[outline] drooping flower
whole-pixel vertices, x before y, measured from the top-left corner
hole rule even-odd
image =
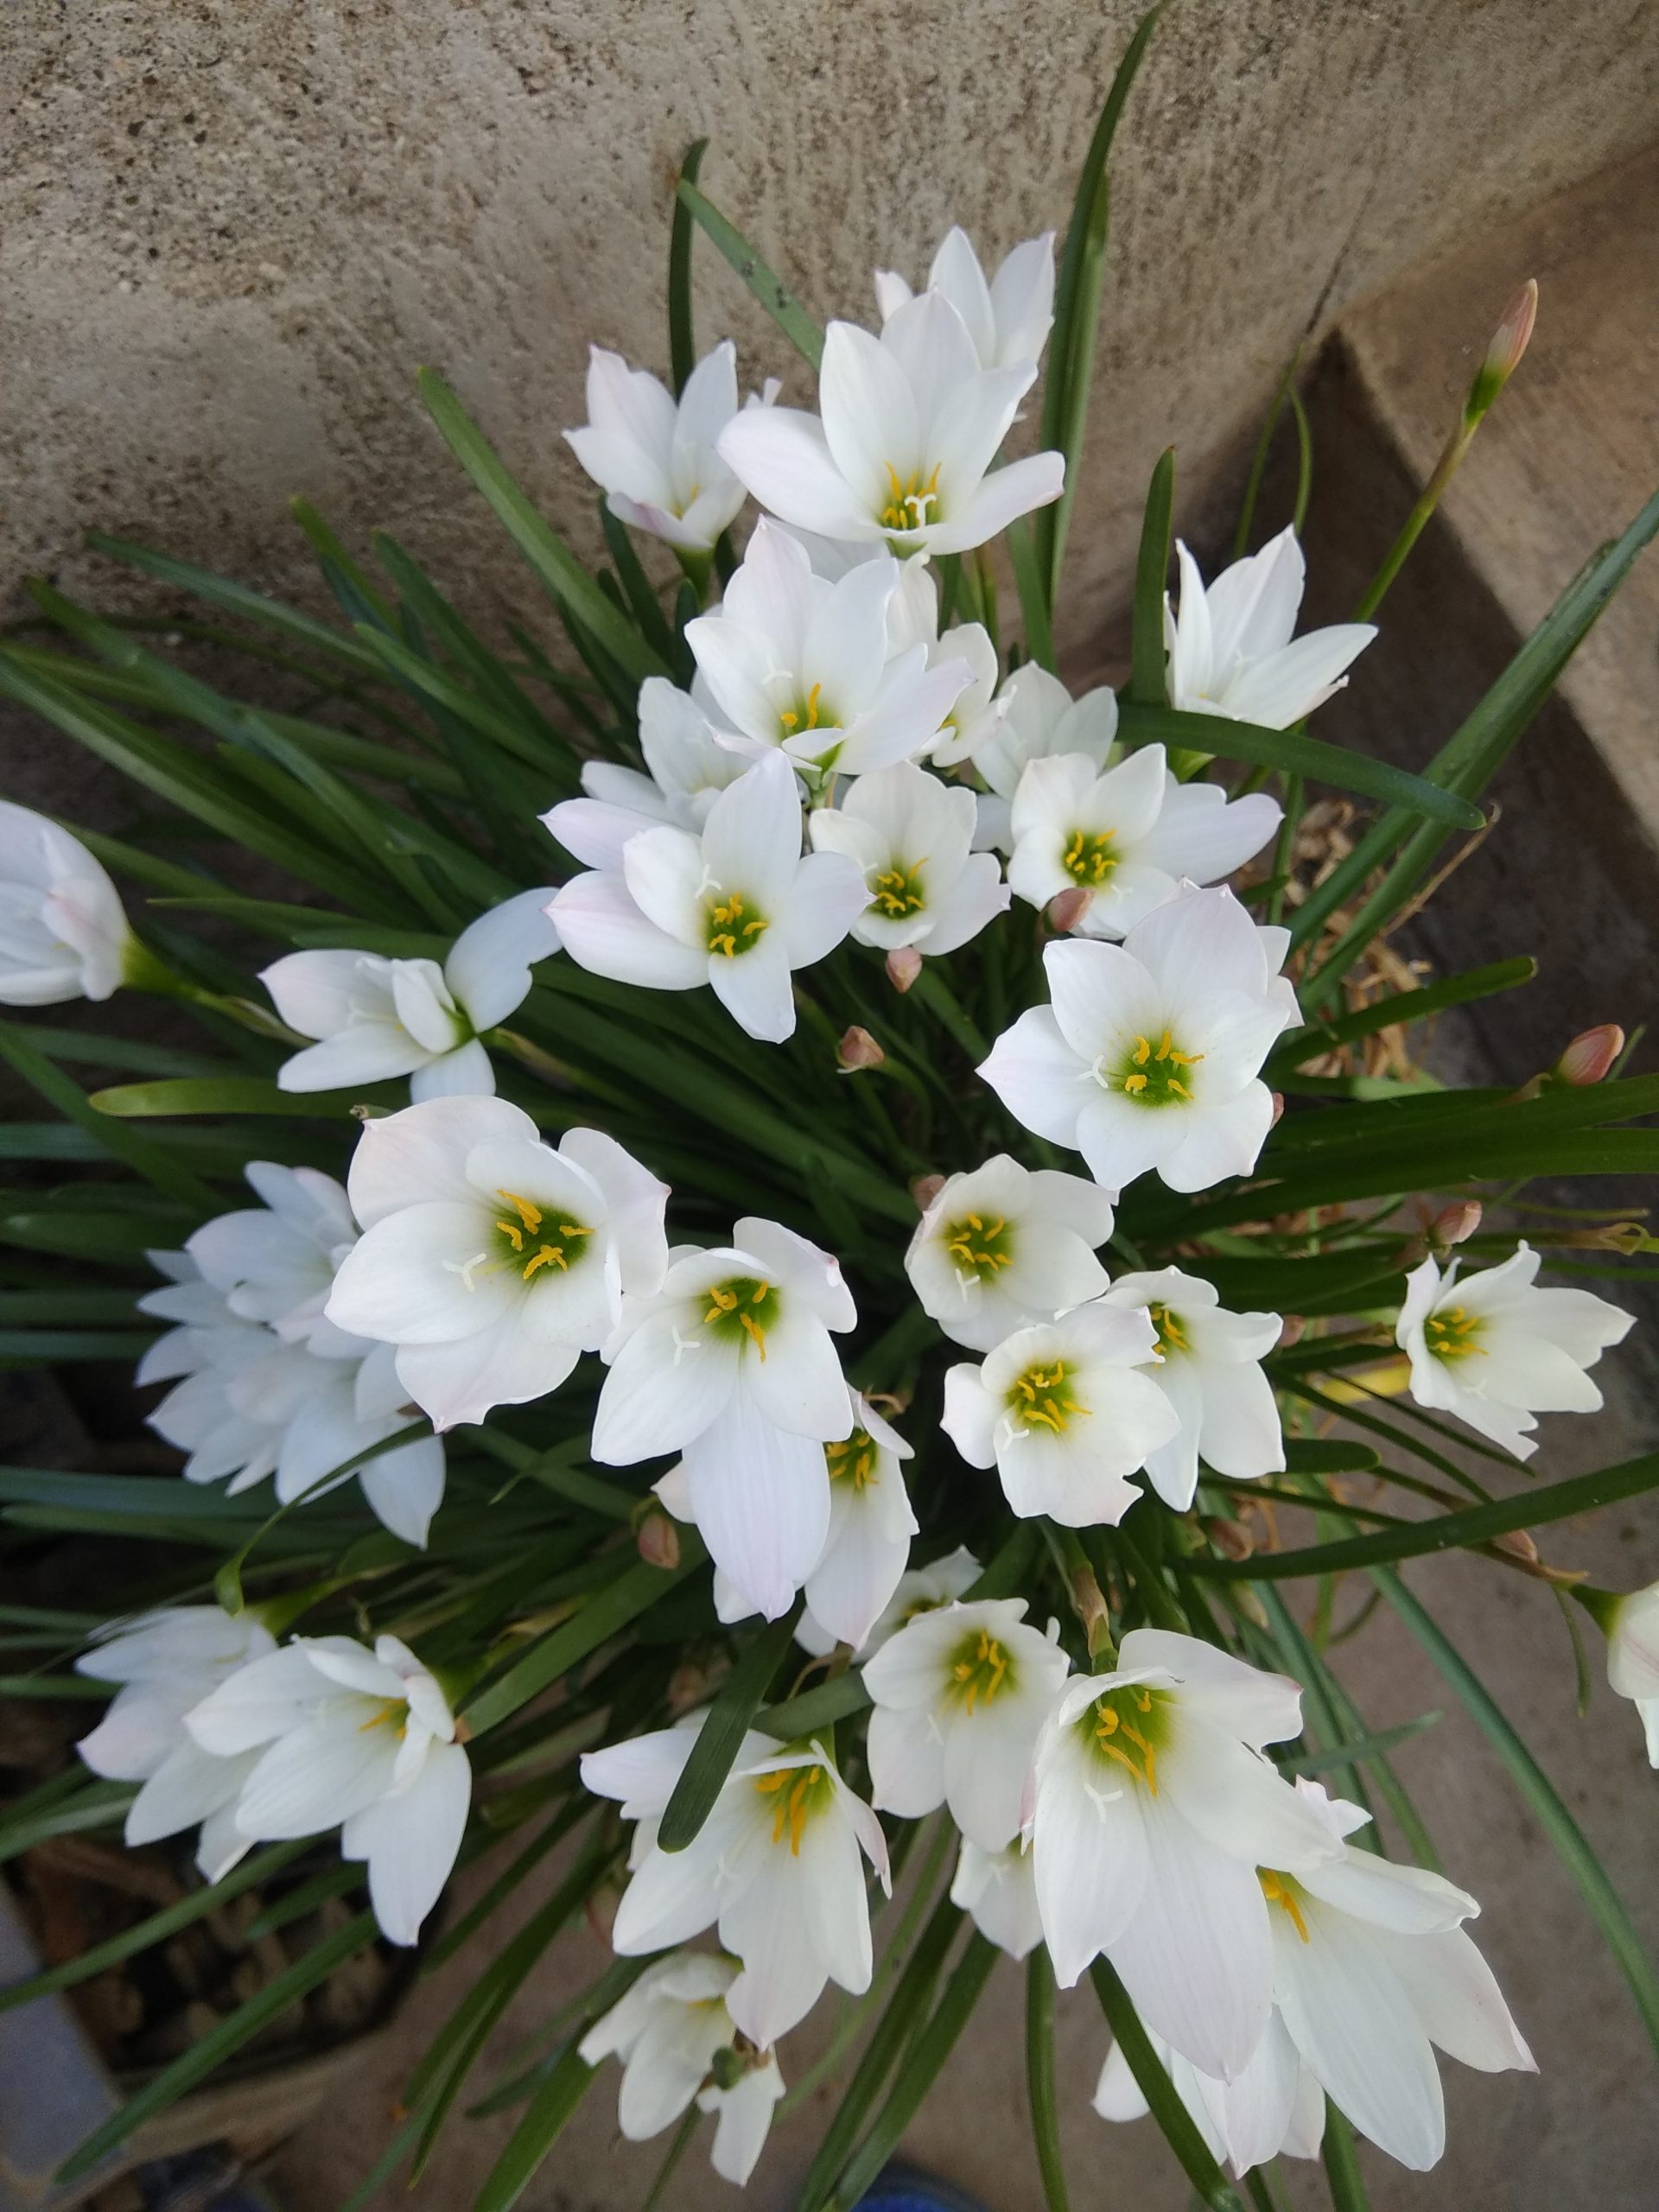
[[[611,1365],[599,1399],[591,1446],[595,1460],[614,1465],[681,1452],[687,1502],[705,1543],[747,1608],[777,1618],[819,1562],[830,1533],[832,1486],[823,1446],[850,1439],[855,1414],[830,1334],[853,1328],[857,1314],[835,1259],[778,1224],[748,1217],[736,1222],[730,1247],[676,1249],[657,1294],[630,1295],[605,1355]]]
[[[0,800],[0,1005],[37,1007],[60,1004],[80,997],[98,1002],[109,998],[123,981],[132,939],[118,893],[105,870],[79,840],[44,816],[11,802]]]
[[[494,1093],[494,1075],[480,1034],[505,1020],[531,989],[531,967],[558,950],[558,936],[547,915],[548,889],[518,893],[479,918],[456,939],[442,967],[429,958],[395,958],[346,949],[302,950],[283,957],[260,973],[279,1015],[287,1027],[319,1041],[294,1054],[277,1072],[278,1087],[296,1094],[372,1083],[408,1074],[413,1099]]]
[[[742,508],[745,490],[717,449],[721,434],[739,412],[734,346],[725,340],[695,365],[677,401],[660,380],[646,372],[629,368],[620,354],[590,346],[587,385],[588,424],[563,433],[587,474],[607,493],[607,505],[619,519],[694,554],[709,552]]]
[[[1041,1919],[1038,1910],[1031,1854],[1018,1838],[1000,1852],[986,1853],[964,1834],[950,1891],[951,1901],[968,1912],[981,1934],[1014,1960],[1022,1961],[1043,1938]]]
[[[963,1834],[988,1853],[1004,1851],[1020,1830],[1023,1800],[1037,1738],[1069,1668],[1058,1645],[1025,1621],[1026,1600],[1011,1599],[957,1603],[920,1614],[891,1637],[864,1665],[864,1685],[874,1702],[867,1742],[874,1805],[905,1818],[921,1818],[944,1802]]]
[[[747,2183],[765,2145],[775,2105],[785,2091],[775,2056],[737,2052],[737,2030],[724,1999],[740,1969],[733,1960],[682,1949],[652,1963],[621,1999],[580,2041],[579,2055],[590,2068],[614,2055],[625,2069],[618,2103],[618,2126],[626,2139],[640,2142],[659,2134],[696,2103],[700,2111],[718,2115],[709,2160],[717,2174],[741,2187]]]
[[[911,1619],[964,1595],[982,1572],[981,1562],[963,1546],[924,1567],[908,1568],[901,1574],[888,1601],[857,1651],[860,1658],[868,1658]],[[796,1641],[813,1656],[828,1656],[839,1639],[817,1620],[809,1603],[796,1629]]]
[[[302,1637],[238,1669],[190,1712],[187,1726],[201,1749],[226,1759],[258,1752],[234,1806],[234,1826],[251,1841],[306,1837],[340,1826],[342,1856],[367,1863],[371,1901],[382,1932],[394,1943],[412,1944],[447,1880],[459,1851],[470,1802],[471,1770],[448,1699],[437,1679],[398,1638],[382,1634],[372,1649],[347,1637]]]
[[[1050,1141],[1082,1152],[1096,1181],[1115,1192],[1152,1168],[1172,1190],[1193,1192],[1254,1168],[1273,1121],[1272,1097],[1258,1072],[1276,1037],[1295,1019],[1294,1001],[1271,965],[1269,938],[1226,890],[1190,889],[1135,925],[1122,945],[1081,940],[1050,944],[1043,955],[1052,1004],[1027,1009],[1000,1039],[979,1071],[1017,1121]]]
[[[215,1883],[246,1853],[251,1840],[234,1827],[233,1804],[253,1762],[249,1758],[218,1758],[200,1747],[185,1727],[185,1716],[235,1671],[276,1649],[275,1641],[254,1609],[230,1615],[216,1605],[156,1610],[110,1627],[75,1662],[77,1673],[121,1686],[99,1725],[76,1745],[84,1762],[100,1777],[143,1783],[126,1816],[124,1838],[130,1847],[149,1843],[200,1824],[196,1862],[206,1880]]]
[[[943,1427],[969,1465],[996,1469],[1010,1507],[1021,1518],[1044,1515],[1071,1528],[1116,1523],[1142,1492],[1128,1478],[1146,1465],[1148,1454],[1176,1436],[1179,1417],[1151,1375],[1157,1346],[1154,1325],[1144,1308],[1126,1311],[1096,1300],[1047,1322],[1017,1329],[989,1352],[980,1367],[963,1363],[947,1370]]]
[[[667,826],[632,837],[624,848],[620,873],[594,871],[572,878],[552,901],[551,911],[570,957],[594,973],[648,988],[678,991],[707,983],[750,1036],[780,1042],[793,1033],[796,1020],[791,972],[823,958],[845,936],[870,899],[860,871],[840,854],[801,854],[802,819],[793,771],[781,753],[765,756],[713,801],[700,836]]]
[[[668,1190],[610,1137],[593,1129],[568,1129],[556,1149],[543,1142],[531,1117],[503,1100],[453,1097],[429,1101],[365,1123],[350,1169],[349,1194],[364,1236],[342,1262],[327,1308],[328,1319],[358,1336],[392,1348],[402,1388],[441,1429],[482,1420],[493,1405],[524,1403],[552,1391],[568,1376],[582,1352],[598,1351],[619,1321],[625,1293],[649,1296],[660,1288],[668,1255],[663,1225]]]
[[[1179,613],[1165,604],[1170,703],[1179,709],[1284,729],[1297,723],[1346,683],[1346,670],[1377,632],[1370,623],[1339,623],[1292,639],[1305,586],[1305,561],[1294,526],[1288,526],[1261,550],[1229,566],[1206,588],[1190,552],[1177,542],[1180,581]]]
[[[1040,452],[987,474],[1037,372],[1034,362],[984,370],[963,318],[941,291],[931,290],[896,308],[878,338],[850,323],[833,321],[828,326],[820,373],[821,418],[791,408],[753,410],[734,418],[720,438],[721,454],[763,505],[785,521],[832,539],[885,542],[898,554],[963,552],[985,543],[1018,517],[1060,496],[1065,461],[1058,452]]]
[[[1007,1154],[999,1154],[975,1170],[948,1178],[923,1215],[905,1257],[906,1273],[922,1307],[955,1342],[988,1353],[1015,1331],[1099,1297],[1109,1279],[1094,1253],[1114,1232],[1112,1203],[1097,1185],[1058,1171],[1028,1171]]]
[[[972,766],[989,789],[977,798],[979,824],[976,842],[982,848],[1012,851],[1012,806],[1026,768],[1033,760],[1067,755],[1084,754],[1103,772],[1109,765],[1116,745],[1119,718],[1116,696],[1109,686],[1096,687],[1075,700],[1063,683],[1035,662],[1027,662],[1010,675],[996,696],[1001,721],[972,751]],[[941,746],[933,756],[942,766],[951,755]]]
[[[1147,1476],[1164,1502],[1177,1511],[1186,1511],[1195,1494],[1200,1456],[1218,1474],[1240,1479],[1282,1471],[1286,1464],[1282,1431],[1273,1389],[1259,1363],[1276,1344],[1283,1327],[1280,1315],[1260,1313],[1238,1314],[1223,1309],[1214,1286],[1173,1267],[1118,1276],[1104,1298],[1108,1305],[1149,1311],[1157,1338],[1159,1363],[1148,1372],[1181,1422],[1175,1437],[1147,1454]]]
[[[701,1722],[627,1740],[581,1758],[582,1782],[594,1794],[619,1800],[624,1819],[639,1823],[631,1859],[632,1877],[612,1930],[613,1947],[624,1956],[648,1954],[687,1942],[714,1923],[723,1948],[741,1959],[743,1969],[725,1994],[729,2017],[759,2049],[766,2050],[806,2016],[830,1979],[854,1995],[870,1986],[872,1952],[861,1853],[889,1887],[886,1843],[875,1814],[848,1789],[826,1749],[818,1742],[785,1746],[753,1731],[746,1735],[727,1781],[698,1834],[683,1851],[665,1854],[655,1841],[656,1827],[696,1739]]]
[[[1538,1412],[1599,1410],[1603,1395],[1586,1372],[1605,1350],[1623,1341],[1636,1317],[1584,1289],[1536,1286],[1541,1256],[1523,1241],[1511,1258],[1497,1267],[1459,1276],[1459,1262],[1452,1260],[1443,1274],[1431,1256],[1409,1274],[1395,1341],[1409,1357],[1411,1395],[1425,1408],[1451,1413],[1523,1461],[1537,1449],[1532,1435]]]
[[[943,294],[961,315],[983,369],[1014,368],[1039,363],[1052,323],[1054,295],[1053,233],[1050,231],[1014,247],[988,282],[972,244],[963,229],[954,226],[941,242],[929,270],[927,288]],[[906,279],[892,270],[880,270],[875,276],[875,295],[884,324],[915,296]]]
[[[1632,1700],[1643,1726],[1649,1764],[1659,1769],[1659,1583],[1637,1592],[1611,1597],[1605,1623],[1607,1637],[1607,1671],[1609,1684],[1615,1694]]]
[[[1236,2177],[1280,2155],[1313,2159],[1319,2155],[1325,2122],[1325,2094],[1317,2079],[1303,2063],[1279,2016],[1274,2013],[1249,2061],[1230,2083],[1203,2073],[1160,2037],[1148,2037],[1154,2051],[1214,2158],[1229,2165]],[[1122,2122],[1144,2117],[1150,2108],[1120,2045],[1115,2044],[1104,2062],[1091,2106],[1103,2119]]]
[[[639,742],[648,773],[608,761],[588,761],[582,767],[583,798],[559,802],[539,818],[560,844],[587,868],[620,870],[623,849],[630,836],[665,824],[695,832],[700,830],[716,795],[747,769],[753,754],[718,732],[692,696],[662,677],[652,677],[641,685],[637,704]]]
[[[1015,893],[1039,909],[1061,893],[1082,889],[1090,896],[1075,929],[1081,934],[1117,939],[1156,907],[1179,896],[1184,882],[1210,884],[1231,873],[1269,842],[1282,816],[1279,803],[1263,792],[1230,800],[1219,785],[1206,782],[1180,783],[1167,771],[1163,747],[1147,744],[1103,772],[1087,755],[1060,754],[1031,761],[1023,772],[1012,806],[1009,884]]]
[[[912,945],[928,957],[956,950],[1009,906],[1010,893],[994,855],[970,851],[976,822],[974,795],[963,785],[950,785],[916,766],[904,762],[861,777],[841,795],[835,807],[817,809],[809,818],[814,850],[842,854],[860,869],[871,901],[852,925],[858,941],[887,950]]]
[[[1261,1747],[1300,1732],[1300,1688],[1289,1679],[1258,1671],[1192,1637],[1141,1628],[1124,1637],[1116,1670],[1067,1682],[1058,1696],[1038,1745],[1030,1827],[1039,1907],[1059,1986],[1070,1988],[1099,1952],[1108,1953],[1146,2024],[1208,2073],[1233,2079],[1247,2063],[1268,2022],[1274,1958],[1267,1900],[1255,1872],[1263,1865],[1302,1873],[1341,1850],[1322,1819],[1274,1770]]]
[[[887,619],[902,578],[899,564],[885,552],[852,566],[833,582],[815,573],[808,550],[792,535],[762,518],[717,610],[689,622],[685,633],[709,692],[731,729],[759,748],[781,748],[809,774],[856,776],[928,752],[973,673],[966,661],[953,656],[933,662],[922,641],[892,651]]]

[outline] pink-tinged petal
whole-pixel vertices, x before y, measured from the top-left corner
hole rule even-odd
[[[647,920],[619,876],[597,871],[577,876],[562,888],[551,905],[565,949],[582,967],[611,979],[652,988],[688,989],[707,982],[707,956],[700,948],[683,943]]]

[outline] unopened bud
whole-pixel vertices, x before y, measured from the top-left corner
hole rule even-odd
[[[1524,355],[1534,328],[1538,306],[1537,281],[1529,278],[1511,300],[1491,340],[1471,390],[1466,415],[1478,417],[1489,408]]]
[[[1284,1318],[1275,1350],[1287,1350],[1299,1342],[1304,1334],[1306,1325],[1305,1316],[1293,1314]]]
[[[1093,1571],[1081,1564],[1070,1575],[1071,1590],[1074,1608],[1084,1630],[1090,1656],[1093,1659],[1112,1650],[1109,1611]]]
[[[1285,1112],[1285,1100],[1283,1095],[1275,1091],[1271,1093],[1272,1117],[1270,1126],[1276,1126]]]
[[[710,2071],[717,2090],[728,2092],[735,2088],[748,2069],[746,2060],[734,2047],[726,2046],[715,2051],[710,2064]]]
[[[658,1568],[671,1570],[680,1565],[681,1547],[677,1528],[671,1519],[661,1510],[651,1510],[641,1518],[636,1532],[636,1542],[641,1560]]]
[[[874,1068],[882,1065],[887,1056],[880,1046],[867,1030],[857,1025],[852,1025],[843,1033],[837,1047],[837,1062],[842,1071],[849,1073]]]
[[[1606,1022],[1575,1035],[1551,1071],[1557,1080],[1571,1087],[1590,1087],[1605,1080],[1625,1048],[1625,1033],[1618,1024]]]
[[[1092,891],[1084,887],[1073,887],[1058,893],[1047,903],[1046,914],[1050,925],[1058,932],[1071,932],[1081,924],[1092,902]]]
[[[934,1173],[916,1178],[910,1184],[911,1193],[918,1211],[924,1214],[928,1211],[944,1187],[946,1178],[941,1174]]]
[[[912,946],[897,948],[888,952],[885,962],[887,974],[893,987],[901,994],[908,992],[920,975],[923,963],[922,954]]]
[[[1436,1217],[1428,1231],[1428,1242],[1434,1248],[1450,1248],[1464,1243],[1479,1229],[1483,1217],[1483,1208],[1479,1200],[1471,1199],[1447,1206]]]
[[[1530,1566],[1538,1565],[1540,1557],[1535,1542],[1528,1531],[1523,1529],[1502,1533],[1492,1540],[1493,1548]]]
[[[1217,1550],[1231,1560],[1241,1561],[1251,1556],[1255,1548],[1255,1541],[1251,1531],[1239,1520],[1208,1520],[1203,1524],[1206,1534]]]

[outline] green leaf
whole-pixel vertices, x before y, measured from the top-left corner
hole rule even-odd
[[[1392,993],[1332,1020],[1317,1022],[1294,1033],[1275,1047],[1268,1064],[1268,1071],[1276,1065],[1296,1066],[1302,1062],[1395,1024],[1413,1024],[1445,1010],[1528,984],[1537,976],[1537,962],[1526,956],[1481,967],[1412,990]]]
[[[1027,1987],[1027,2082],[1035,2147],[1047,2212],[1070,2212],[1059,2139],[1054,2054],[1055,1978],[1046,1945],[1039,1943],[1028,1957]]]
[[[1244,2212],[1241,2201],[1226,2180],[1157,2057],[1124,1987],[1107,1960],[1102,1956],[1092,1963],[1089,1972],[1101,2007],[1142,2094],[1199,2200],[1212,2212]]]
[[[1254,454],[1233,540],[1232,558],[1236,563],[1248,554],[1256,503],[1278,423],[1287,404],[1302,353],[1300,346],[1288,362],[1264,418]]]
[[[607,499],[602,495],[597,505],[601,530],[628,607],[642,635],[666,664],[672,666],[679,654],[677,641],[660,606],[654,589],[635,551],[625,524],[612,512]]]
[[[683,173],[676,197],[742,280],[753,296],[817,372],[821,364],[824,336],[820,327],[743,236],[696,188],[688,174]]]
[[[676,395],[681,395],[696,362],[691,273],[691,259],[694,232],[690,211],[677,188],[680,182],[695,187],[709,141],[705,137],[692,142],[682,160],[671,219],[668,277],[668,318],[671,372]]]
[[[353,640],[313,618],[251,588],[125,539],[92,531],[86,541],[97,550],[258,626],[347,663],[360,671],[373,674],[374,669]]]
[[[1120,700],[1120,735],[1131,745],[1159,741],[1173,750],[1185,750],[1293,772],[1331,786],[1384,801],[1432,821],[1465,829],[1479,828],[1484,818],[1471,799],[1371,756],[1313,739],[1297,730],[1275,730],[1251,723],[1141,702],[1131,696]]]
[[[168,1151],[139,1133],[111,1127],[81,1089],[34,1045],[26,1028],[0,1022],[0,1058],[71,1122],[94,1136],[99,1146],[182,1205],[206,1216],[223,1210],[217,1192]]]
[[[1370,2212],[1370,2203],[1358,2162],[1355,2142],[1349,2122],[1328,2096],[1325,2101],[1325,2124],[1321,2151],[1335,2212]]]
[[[423,369],[418,378],[420,392],[438,428],[476,486],[514,540],[555,601],[595,639],[634,682],[671,672],[572,555],[508,472],[444,380],[431,369]]]
[[[785,1743],[808,1738],[834,1726],[840,1720],[868,1709],[872,1701],[863,1685],[861,1674],[851,1670],[784,1702],[763,1708],[755,1714],[753,1725],[759,1731]]]
[[[1287,1471],[1297,1474],[1321,1476],[1375,1470],[1380,1465],[1379,1454],[1372,1447],[1348,1440],[1300,1439],[1286,1439],[1285,1448]]]
[[[1058,672],[1046,592],[1046,582],[1039,566],[1027,517],[1018,517],[1008,526],[1005,536],[1014,570],[1025,630],[1027,655],[1051,673]]]
[[[790,1649],[802,1606],[799,1599],[787,1612],[766,1625],[749,1643],[713,1702],[663,1814],[658,1837],[658,1847],[671,1853],[685,1848],[697,1835],[717,1799],[775,1674]]]
[[[1166,671],[1165,600],[1173,522],[1174,453],[1173,447],[1162,453],[1153,473],[1147,499],[1138,553],[1132,613],[1132,661],[1128,697],[1140,706],[1155,709],[1167,708]]]
[[[386,1084],[368,1084],[353,1090],[297,1093],[283,1091],[273,1080],[257,1077],[232,1075],[168,1079],[109,1087],[92,1094],[88,1103],[102,1116],[124,1119],[171,1116],[259,1115],[338,1121],[351,1115],[353,1106],[365,1103],[397,1103]]]
[[[594,2080],[597,2070],[586,2064],[574,2042],[541,2086],[475,2199],[474,2212],[509,2212],[536,2174]]]
[[[0,1862],[14,1859],[37,1844],[59,1836],[91,1832],[120,1825],[137,1793],[136,1783],[96,1780],[67,1796],[10,1810],[0,1822]],[[71,1782],[80,1779],[72,1770]]]

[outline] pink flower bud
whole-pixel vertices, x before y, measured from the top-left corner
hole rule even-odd
[[[1471,1199],[1447,1206],[1435,1218],[1429,1230],[1429,1242],[1436,1247],[1449,1248],[1465,1242],[1478,1230],[1483,1217],[1483,1207],[1478,1200]]]
[[[1539,295],[1536,279],[1527,279],[1510,302],[1490,343],[1483,365],[1484,371],[1503,381],[1513,373],[1525,353],[1536,319]]]
[[[857,1025],[853,1025],[845,1031],[837,1046],[837,1062],[842,1072],[850,1072],[877,1067],[882,1065],[887,1056],[880,1045],[867,1030]]]
[[[1626,1039],[1623,1028],[1615,1023],[1605,1023],[1579,1033],[1567,1046],[1552,1071],[1558,1080],[1572,1087],[1589,1087],[1605,1080],[1624,1049]]]
[[[1084,887],[1075,887],[1057,893],[1048,903],[1046,914],[1052,928],[1059,932],[1068,932],[1076,929],[1083,920],[1092,901],[1092,892]]]
[[[670,1571],[679,1565],[681,1555],[681,1547],[677,1528],[671,1519],[660,1510],[650,1510],[641,1519],[636,1531],[636,1542],[640,1557],[646,1564]]]
[[[946,1179],[944,1175],[936,1173],[915,1178],[910,1185],[911,1193],[919,1212],[925,1213],[944,1186]]]
[[[1270,1094],[1272,1103],[1272,1122],[1269,1126],[1276,1126],[1282,1116],[1285,1109],[1285,1100],[1283,1095],[1275,1091]]]
[[[1298,1343],[1303,1336],[1306,1325],[1305,1317],[1295,1313],[1284,1318],[1276,1349],[1286,1350]]]
[[[909,990],[920,975],[923,963],[922,955],[913,947],[900,947],[889,951],[886,959],[886,970],[889,980],[894,988],[902,994]]]

